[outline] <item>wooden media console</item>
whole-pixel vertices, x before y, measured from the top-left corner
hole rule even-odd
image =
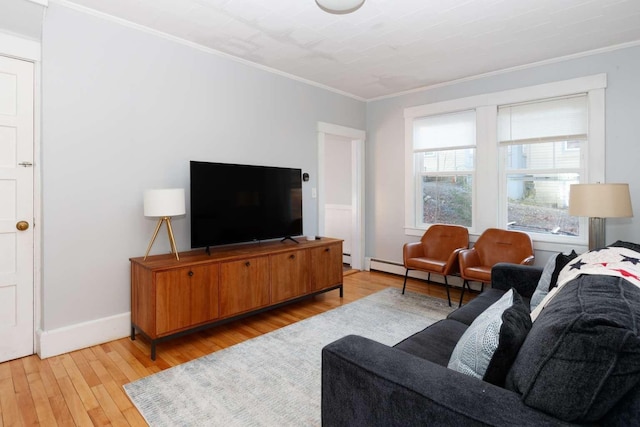
[[[176,260],[174,254],[131,258],[131,339],[135,340],[136,330],[151,342],[151,359],[156,360],[156,344],[162,341],[241,318],[335,289],[343,296],[342,253],[342,240],[326,238],[309,241],[257,243],[211,249],[209,254],[202,250],[180,253],[180,261]]]

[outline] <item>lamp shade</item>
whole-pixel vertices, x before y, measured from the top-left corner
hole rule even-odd
[[[185,194],[184,189],[178,188],[180,189],[158,189],[148,190],[144,192],[144,215],[148,217],[168,217],[186,214],[185,203]]]
[[[632,217],[633,215],[628,184],[574,184],[570,186],[569,205],[569,215],[599,218],[628,217]]]
[[[347,14],[355,11],[360,8],[363,4],[365,0],[316,0],[317,5],[323,10],[329,13],[336,14]]]

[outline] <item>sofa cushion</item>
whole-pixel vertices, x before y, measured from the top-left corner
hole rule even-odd
[[[444,319],[435,323],[423,330],[407,338],[393,347],[443,366],[447,366],[452,352],[461,336],[463,335],[468,326],[454,320]]]
[[[512,308],[514,304],[519,305],[528,312],[519,295],[512,289],[507,292],[496,302],[477,317],[465,332],[456,345],[449,362],[448,368],[481,379],[483,378],[499,344],[500,332],[503,321],[503,315],[505,311]]]
[[[470,302],[449,314],[447,318],[469,325],[483,312],[494,303],[500,299],[505,293],[505,291],[491,288],[481,293]]]
[[[553,415],[565,421],[580,422],[597,422],[640,380],[640,339],[638,335],[640,324],[640,289],[620,277],[597,275],[582,275],[566,284],[541,312],[522,346],[512,367],[507,376],[506,387],[521,394],[525,404]]]

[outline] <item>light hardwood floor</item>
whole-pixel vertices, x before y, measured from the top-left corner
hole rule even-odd
[[[0,364],[0,426],[40,425],[45,426],[146,426],[145,422],[124,392],[124,384],[230,346],[353,301],[388,287],[402,287],[403,277],[376,272],[347,272],[344,279],[344,298],[340,299],[337,289],[310,299],[241,320],[159,344],[156,362],[149,359],[149,344],[139,337],[135,341],[125,338],[43,360],[35,355]],[[445,287],[410,279],[407,285],[408,290],[446,299]],[[458,302],[459,291],[451,290],[452,301]],[[465,300],[474,296],[465,294]]]

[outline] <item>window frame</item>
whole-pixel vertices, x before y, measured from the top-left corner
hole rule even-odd
[[[413,120],[426,116],[450,113],[466,110],[476,110],[476,164],[473,192],[472,225],[469,229],[472,239],[480,234],[484,230],[491,227],[506,228],[506,198],[506,181],[502,179],[504,168],[500,161],[497,131],[497,118],[498,106],[583,93],[587,93],[589,110],[588,141],[583,156],[582,164],[584,169],[581,179],[584,183],[605,182],[605,90],[607,86],[607,75],[603,73],[589,76],[463,98],[406,108],[404,112],[405,126],[405,235],[422,236],[426,228],[416,227],[415,165],[413,153]],[[580,227],[581,233],[579,237],[536,234],[532,236],[536,249],[549,250],[570,250],[579,246],[588,246],[587,218],[580,218]]]

